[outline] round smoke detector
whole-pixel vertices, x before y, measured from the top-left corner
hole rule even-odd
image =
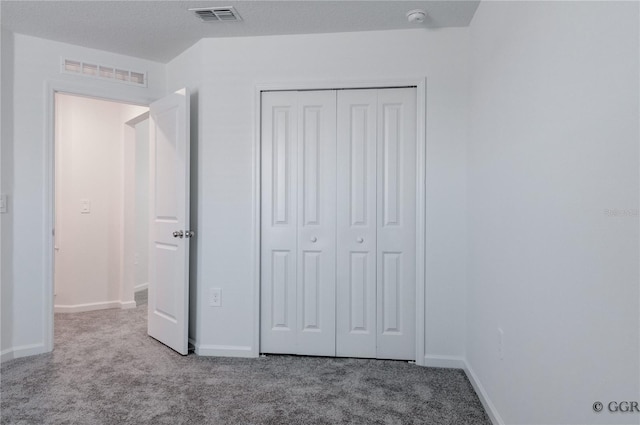
[[[425,21],[427,13],[423,10],[417,9],[416,10],[412,10],[408,12],[407,13],[406,15],[409,23],[421,23]]]

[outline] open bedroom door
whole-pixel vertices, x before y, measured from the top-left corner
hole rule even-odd
[[[182,355],[188,354],[189,281],[189,242],[193,234],[189,226],[190,184],[190,142],[189,119],[190,113],[189,90],[183,89],[150,104],[150,184],[149,201],[150,221],[148,327],[148,334]]]

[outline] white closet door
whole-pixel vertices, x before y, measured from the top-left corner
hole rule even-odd
[[[337,296],[336,356],[376,358],[376,240],[377,224],[376,203],[377,97],[378,90],[345,90],[338,92],[337,141]]]
[[[272,353],[296,353],[297,347],[296,274],[297,240],[297,186],[298,176],[296,172],[298,143],[297,122],[297,94],[293,92],[271,92],[262,94],[262,200],[261,215],[262,219],[261,254],[261,351]]]
[[[377,118],[378,149],[377,164],[377,212],[377,358],[396,359],[415,359],[415,332],[416,204],[416,91],[412,88],[384,89],[378,91]]]
[[[262,159],[261,352],[272,353],[401,359],[415,359],[415,323],[416,101],[415,88],[397,89],[285,92],[264,93],[262,99]]]
[[[262,156],[263,161],[262,190],[262,330],[261,352],[335,356],[335,320],[336,148],[335,130],[336,124],[336,91],[310,91],[305,92],[275,92],[263,94]]]
[[[336,139],[335,135],[336,121],[336,91],[306,91],[298,93],[298,286],[298,345],[297,354],[335,356],[336,217]]]

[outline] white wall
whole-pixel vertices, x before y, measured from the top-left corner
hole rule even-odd
[[[639,47],[638,2],[482,2],[471,24],[472,86],[469,155],[469,270],[467,359],[506,424],[562,424],[638,423],[638,414],[607,413],[606,404],[613,400],[637,400],[640,393],[639,312],[639,148]],[[498,326],[504,330],[504,361],[498,356]],[[596,415],[591,408],[595,401],[605,402],[605,411]],[[611,216],[606,210],[626,210],[625,215]]]
[[[122,265],[123,194],[122,177],[124,162],[123,151],[125,122],[145,112],[145,107],[105,101],[84,97],[56,94],[56,187],[55,284],[56,290],[55,305],[56,311],[71,312],[118,306],[130,300],[122,298]],[[81,213],[81,199],[87,199],[90,203],[90,213]]]
[[[13,165],[9,159],[13,156],[12,145],[8,143],[12,130],[11,126],[13,113],[11,107],[11,102],[13,98],[13,88],[11,82],[13,78],[13,35],[3,30],[0,34],[0,48],[2,52],[2,57],[0,61],[0,90],[1,94],[0,112],[0,193],[6,194],[11,193],[11,189],[13,177]],[[9,199],[10,207],[6,214],[0,214],[0,344],[0,353],[6,353],[11,347],[12,330],[11,319],[13,308],[11,288],[7,283],[11,281],[12,265],[11,259],[14,255],[11,251],[12,229],[11,199]]]
[[[192,287],[197,293],[191,336],[197,341],[199,354],[248,354],[253,347],[255,314],[252,260],[252,166],[255,116],[255,83],[299,81],[374,80],[427,76],[427,240],[426,353],[430,356],[460,357],[464,354],[465,314],[466,195],[465,160],[468,82],[467,29],[446,29],[436,31],[418,30],[219,39],[205,39],[168,65],[168,88],[173,91],[185,85],[198,90],[198,141],[191,151],[197,153],[197,208],[191,208],[197,216],[197,267],[192,269]],[[208,307],[206,294],[209,287],[222,287],[222,308]]]
[[[13,163],[11,159],[13,155],[12,129],[13,115],[12,107],[13,91],[12,81],[13,77],[13,34],[2,30],[0,42],[0,49],[2,53],[0,64],[0,86],[1,90],[0,117],[1,126],[0,131],[1,142],[0,147],[0,194],[11,194],[13,182]],[[7,213],[0,215],[0,326],[0,351],[2,359],[10,352],[12,344],[12,328],[13,296],[12,292],[13,254],[12,249],[13,231],[12,227],[13,219],[13,200],[10,196],[8,200],[9,206]]]
[[[149,234],[149,211],[148,207],[149,197],[149,122],[148,119],[135,125],[135,204],[134,208],[135,234],[135,242],[134,254],[135,258],[134,283],[134,288],[140,288],[144,289],[148,284],[148,256]]]
[[[46,341],[46,310],[44,295],[50,284],[46,279],[45,257],[50,247],[45,248],[45,242],[50,234],[49,226],[45,221],[45,212],[48,207],[45,195],[47,150],[52,148],[45,137],[46,112],[46,97],[45,82],[51,81],[80,89],[97,91],[107,96],[148,102],[164,96],[166,78],[164,65],[144,60],[17,34],[9,47],[2,49],[3,59],[13,51],[13,64],[12,133],[8,139],[3,138],[3,146],[8,142],[12,151],[12,158],[2,157],[2,168],[9,164],[13,169],[10,195],[12,199],[12,216],[11,231],[20,238],[14,237],[9,241],[13,255],[11,262],[13,268],[10,279],[2,281],[3,289],[12,292],[13,311],[11,320],[12,340],[2,349],[11,351],[4,354],[18,356],[46,351],[49,341]],[[148,88],[135,87],[108,81],[94,80],[79,76],[60,74],[60,56],[147,71],[149,84]]]

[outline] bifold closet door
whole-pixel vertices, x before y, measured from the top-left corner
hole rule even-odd
[[[305,91],[300,92],[267,92],[262,94],[262,109],[261,278],[261,352],[335,356],[335,328],[336,188],[336,91]]]
[[[261,260],[261,352],[335,356],[401,359],[415,359],[415,327],[416,97],[415,88],[270,92],[262,93]]]
[[[416,91],[412,88],[378,90],[377,121],[377,170],[377,358],[415,360],[415,326],[416,216]]]
[[[400,89],[346,90],[338,92],[337,145],[337,200],[337,309],[336,352],[338,356],[398,359],[415,359],[415,260],[416,156],[416,95],[413,87]]]
[[[337,103],[337,205],[337,307],[336,356],[376,358],[376,264],[377,208],[376,201],[377,163],[377,90],[346,90],[338,92]]]

